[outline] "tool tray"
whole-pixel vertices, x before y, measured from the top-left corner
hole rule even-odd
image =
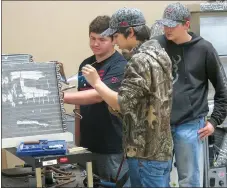
[[[19,156],[37,156],[54,155],[65,155],[67,151],[66,142],[65,140],[56,140],[52,141],[44,140],[39,140],[39,142],[37,143],[27,143],[21,142],[19,146],[17,148],[16,154]]]

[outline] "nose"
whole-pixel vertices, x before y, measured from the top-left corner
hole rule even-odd
[[[99,43],[96,39],[94,42],[94,46],[99,46]]]

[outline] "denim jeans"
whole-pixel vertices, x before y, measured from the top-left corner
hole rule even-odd
[[[202,141],[199,137],[198,131],[199,129],[204,127],[205,123],[204,118],[200,118],[180,125],[175,126],[171,126],[174,145],[174,149],[178,176],[179,187],[201,187],[203,186],[201,181],[203,180],[203,148]]]
[[[137,187],[135,188],[143,187],[149,188],[157,187],[169,187],[169,178],[171,167],[171,160],[167,161],[155,161],[145,160],[134,158],[128,158],[129,174],[132,188]]]

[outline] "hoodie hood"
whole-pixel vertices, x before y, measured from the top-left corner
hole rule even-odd
[[[140,43],[134,48],[130,51],[126,50],[122,50],[122,53],[125,59],[128,61],[131,59],[134,54],[140,53],[144,53],[149,55],[155,59],[163,69],[165,73],[169,73],[168,69],[173,69],[169,67],[169,66],[171,61],[168,55],[165,51],[161,46],[158,41],[159,40],[154,39],[150,39],[142,43],[142,42]],[[168,78],[172,78],[172,76],[168,74]]]
[[[157,40],[153,39],[150,40],[145,42],[141,44],[139,48],[137,49],[137,53],[144,53],[149,55],[156,60],[158,64],[162,67],[163,71],[168,75],[168,78],[172,79],[172,76],[168,73],[170,73],[169,70],[173,68],[170,67],[169,61],[170,63],[171,61],[168,55],[165,51],[161,46]]]
[[[203,39],[201,36],[198,36],[192,32],[188,32],[190,33],[188,34],[192,36],[192,39],[189,41],[185,43],[184,43],[180,45],[193,45]]]
[[[172,44],[174,44],[180,47],[183,46],[188,46],[196,44],[198,42],[203,39],[201,36],[198,36],[192,32],[188,32],[189,35],[191,35],[192,39],[189,41],[181,44],[177,44],[172,41],[169,41],[165,36],[164,34],[164,36],[166,40]]]

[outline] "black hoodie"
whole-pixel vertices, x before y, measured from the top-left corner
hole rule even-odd
[[[222,124],[225,119],[227,115],[227,79],[223,67],[221,63],[218,55],[212,44],[201,37],[194,34],[191,32],[189,33],[192,37],[191,41],[178,45],[171,41],[167,40],[164,35],[153,37],[158,40],[163,48],[165,49],[172,61],[173,72],[173,100],[171,120],[171,125],[177,125],[202,117],[206,116],[209,110],[207,97],[208,93],[208,80],[210,80],[215,89],[214,104],[214,109],[210,119],[211,124],[216,127],[218,125]]]

